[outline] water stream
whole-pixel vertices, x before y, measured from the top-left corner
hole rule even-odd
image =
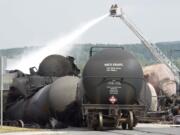
[[[24,72],[25,73],[29,73],[29,67],[34,67],[32,66],[38,67],[40,62],[47,56],[53,54],[57,53],[63,55],[67,55],[68,53],[72,48],[76,40],[79,38],[87,31],[95,25],[105,19],[108,15],[109,14],[105,14],[105,15],[99,17],[92,20],[88,22],[84,25],[80,27],[66,35],[60,37],[55,40],[51,41],[52,42],[47,43],[47,45],[41,49],[37,51],[32,52],[28,54],[23,54],[21,58],[22,59],[17,60],[15,63],[8,66],[8,69],[18,69]]]

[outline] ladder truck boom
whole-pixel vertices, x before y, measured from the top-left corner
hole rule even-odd
[[[179,75],[180,71],[178,67],[173,63],[169,60],[169,59],[156,45],[152,43],[147,40],[146,39],[140,31],[138,31],[138,29],[131,23],[130,22],[127,17],[122,10],[122,8],[119,9],[117,5],[115,4],[116,5],[112,5],[110,11],[110,16],[115,17],[117,17],[121,19],[135,35],[140,39],[141,43],[145,45],[145,46],[151,53],[159,62],[164,64],[168,66],[171,70],[173,73],[175,77],[176,82],[178,87],[177,89],[179,89],[180,80]],[[179,95],[179,90],[177,92]]]

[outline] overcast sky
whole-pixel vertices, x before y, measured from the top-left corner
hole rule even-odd
[[[133,22],[135,24],[136,24],[145,35],[149,39],[153,42],[166,41],[173,41],[180,40],[180,0],[0,0],[0,48],[6,48],[27,46],[38,45],[44,45],[48,42],[77,28],[90,20],[100,16],[108,12],[110,7],[112,3],[118,3],[123,7],[124,11]],[[121,20],[115,19],[109,17],[102,22],[95,26],[84,34],[78,42],[83,43],[116,43],[120,44],[127,43],[135,43],[140,42],[125,25]]]

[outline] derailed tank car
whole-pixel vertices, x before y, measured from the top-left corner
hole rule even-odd
[[[72,112],[77,110],[75,109],[71,110],[70,107],[74,107],[75,103],[77,83],[78,83],[79,79],[78,75],[80,71],[74,63],[74,57],[66,57],[59,55],[50,55],[44,59],[41,63],[37,72],[34,71],[32,67],[30,70],[32,74],[24,74],[21,72],[16,70],[11,72],[17,73],[17,77],[13,79],[12,84],[10,88],[6,106],[5,117],[6,124],[10,124],[20,119],[21,123],[30,124],[36,123],[43,127],[44,127],[48,124],[51,124],[51,120],[52,118],[62,122],[62,123],[73,124],[72,116],[74,116],[74,112]],[[66,120],[71,119],[71,122]]]
[[[101,130],[107,127],[115,128],[121,125],[123,129],[133,129],[137,122],[134,114],[134,110],[140,110],[144,109],[144,106],[138,104],[139,95],[141,91],[144,82],[143,73],[142,69],[140,65],[133,55],[121,48],[109,48],[101,51],[93,55],[86,64],[82,74],[82,79],[79,86],[78,96],[80,101],[82,105],[82,112],[85,123],[88,127],[95,129]]]
[[[21,120],[26,124],[31,124],[35,123],[41,125],[39,126],[45,127],[48,123],[51,127],[52,126],[50,122],[52,118],[66,125],[74,125],[74,120],[73,122],[75,116],[74,114],[76,110],[77,109],[73,106],[76,106],[75,102],[76,94],[76,89],[79,78],[74,76],[65,76],[58,79],[54,82],[51,84],[47,85],[39,90],[39,91],[32,96],[24,99],[24,98],[21,99],[11,106],[6,110],[6,115],[8,118],[8,120]],[[65,83],[68,81],[70,83]],[[73,109],[69,108],[73,107]],[[70,111],[66,110],[69,109]]]

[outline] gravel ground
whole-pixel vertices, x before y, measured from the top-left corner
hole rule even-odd
[[[138,124],[137,127],[134,128],[134,130],[126,130],[118,129],[114,130],[100,131],[92,131],[86,128],[73,128],[71,127],[66,129],[56,130],[52,130],[34,131],[28,131],[18,132],[20,131],[5,133],[0,133],[3,135],[180,135],[180,126],[176,125],[170,125],[152,124]]]

